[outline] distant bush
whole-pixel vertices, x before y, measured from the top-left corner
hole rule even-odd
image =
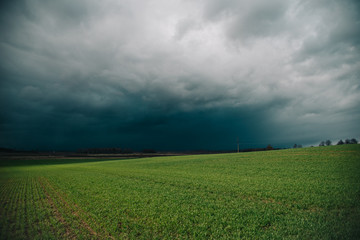
[[[266,148],[266,150],[273,150],[274,148],[269,144]]]

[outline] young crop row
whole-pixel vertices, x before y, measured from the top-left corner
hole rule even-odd
[[[47,204],[44,196],[39,184],[32,178],[24,176],[25,177],[11,178],[1,182],[1,195],[0,199],[1,207],[0,217],[1,225],[1,239],[27,239],[30,237],[46,237],[50,231],[51,225],[51,210]]]
[[[112,239],[114,238],[105,231],[97,232],[90,225],[98,226],[91,218],[74,203],[67,202],[66,197],[57,189],[44,177],[37,177],[22,176],[1,181],[0,198],[0,239],[76,239],[80,238],[87,239]]]

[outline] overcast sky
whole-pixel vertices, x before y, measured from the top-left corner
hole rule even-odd
[[[235,149],[238,136],[242,147],[265,147],[268,143],[281,148],[296,144],[310,145],[328,139],[360,138],[360,1],[340,0],[159,0],[86,0],[82,1],[64,0],[59,1],[19,0],[0,3],[0,108],[0,147],[23,149],[73,150],[91,147],[124,147],[136,149],[153,148],[157,150],[224,149]]]

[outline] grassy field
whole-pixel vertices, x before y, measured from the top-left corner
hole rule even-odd
[[[261,152],[148,158],[124,160],[0,160],[0,239],[177,239],[356,239],[360,239],[360,145],[344,145],[340,146],[322,147]]]

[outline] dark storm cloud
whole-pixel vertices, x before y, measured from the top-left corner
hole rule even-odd
[[[334,139],[352,137],[359,128],[357,123],[360,119],[358,104],[360,99],[359,86],[359,4],[355,1],[249,1],[140,1],[40,1],[31,0],[2,3],[0,21],[0,71],[1,75],[0,90],[1,107],[0,124],[0,145],[4,147],[61,149],[86,147],[125,146],[139,149],[149,147],[160,149],[232,149],[237,136],[245,144],[262,146],[269,143],[285,146],[294,142],[309,144],[325,138]]]

